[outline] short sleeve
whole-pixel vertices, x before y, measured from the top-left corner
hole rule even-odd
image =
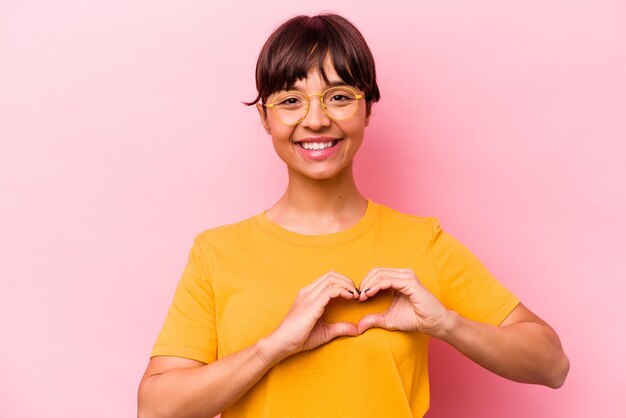
[[[150,356],[173,356],[187,358],[208,363],[216,360],[217,342],[216,334],[214,293],[210,282],[209,269],[198,238],[196,237],[186,266],[180,280],[164,324]]]
[[[485,323],[499,325],[519,303],[518,299],[488,271],[486,267],[460,242],[442,229],[438,220],[433,221],[432,252],[441,294],[441,301],[446,307],[455,311],[463,317]]]

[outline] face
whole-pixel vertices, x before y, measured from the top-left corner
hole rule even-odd
[[[361,146],[364,135],[364,128],[368,125],[369,117],[366,113],[365,99],[357,100],[356,112],[348,119],[337,121],[330,119],[324,112],[318,96],[310,96],[309,110],[304,120],[295,125],[286,125],[279,120],[271,109],[267,108],[266,116],[261,105],[257,105],[263,126],[271,136],[276,153],[287,165],[290,175],[297,175],[319,180],[333,178],[351,169],[353,157]],[[317,69],[309,71],[306,79],[297,81],[293,90],[297,90],[307,95],[324,92],[329,87]],[[336,72],[328,59],[324,68],[330,83],[342,81]],[[277,92],[268,97],[268,103],[273,102],[273,98],[283,92]]]

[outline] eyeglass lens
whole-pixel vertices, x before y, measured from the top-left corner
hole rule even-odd
[[[357,104],[356,93],[351,89],[344,87],[337,87],[327,90],[322,97],[323,111],[331,118],[335,120],[347,119],[354,114]],[[276,114],[284,124],[295,124],[303,120],[306,115],[308,108],[308,102],[309,98],[304,94],[300,92],[292,91],[280,95],[275,98],[273,108]],[[310,99],[315,101],[315,95]]]

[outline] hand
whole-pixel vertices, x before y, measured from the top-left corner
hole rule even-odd
[[[348,322],[341,322],[328,324],[320,320],[330,300],[339,297],[355,301],[359,296],[354,283],[346,277],[334,272],[329,272],[312,283],[299,291],[294,303],[279,326],[267,339],[271,344],[265,343],[266,350],[274,352],[278,354],[261,354],[270,362],[275,360],[276,356],[283,358],[299,352],[315,348],[339,336],[358,336],[358,331],[356,325]]]
[[[371,314],[367,315],[360,320],[357,327],[360,334],[373,327],[378,327],[390,330],[413,331],[420,331],[438,338],[446,332],[452,319],[451,311],[444,307],[439,300],[426,289],[419,281],[411,269],[375,268],[363,280],[360,285],[361,291],[359,300],[364,301],[375,296],[380,290],[391,289],[395,292],[391,306],[385,313]]]

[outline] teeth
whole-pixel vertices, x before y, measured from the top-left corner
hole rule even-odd
[[[303,142],[299,143],[299,145],[305,149],[310,150],[322,150],[330,147],[334,145],[336,141],[330,141],[325,143]]]

